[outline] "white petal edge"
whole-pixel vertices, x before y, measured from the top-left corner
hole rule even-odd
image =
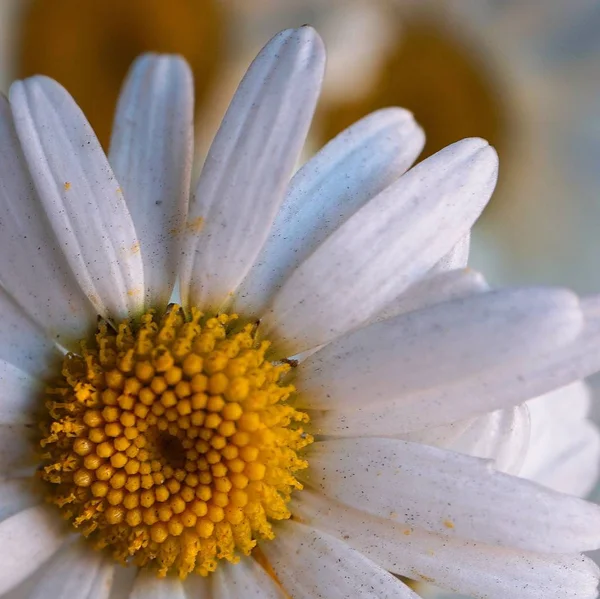
[[[315,30],[307,26],[298,29],[283,31],[274,37],[258,55],[239,86],[210,149],[191,204],[188,225],[189,240],[181,270],[181,294],[183,303],[216,309],[228,300],[247,274],[266,239],[306,136],[315,107],[324,71],[325,55],[323,44]]]
[[[408,523],[432,532],[497,545],[547,553],[573,553],[600,548],[600,506],[550,490],[530,481],[495,471],[490,462],[437,448],[395,439],[363,438],[315,442],[307,453],[310,469],[300,474],[301,480],[332,499],[375,516],[403,523]]]
[[[66,536],[64,523],[57,513],[48,506],[44,505],[28,508],[18,513],[0,523],[0,537],[3,541],[0,545],[0,595],[7,592],[19,584],[39,568],[58,550],[65,540]]]
[[[469,596],[502,599],[516,597],[522,599],[595,599],[599,575],[599,567],[589,559],[579,555],[552,555],[499,548],[463,539],[430,533],[421,529],[374,517],[330,500],[310,490],[306,490],[294,496],[291,506],[294,518],[342,539],[382,567],[395,573],[417,580],[430,582],[446,589]]]
[[[130,599],[186,599],[183,584],[179,578],[173,577],[169,577],[158,579],[155,572],[147,570],[140,570],[136,579],[132,590],[130,594]]]
[[[376,599],[380,598],[417,599],[419,597],[400,581],[383,569],[340,540],[321,531],[291,520],[278,527],[275,539],[261,547],[286,592],[295,599]]]
[[[336,229],[359,208],[393,182],[409,168],[420,153],[424,144],[424,134],[409,111],[397,108],[388,108],[373,113],[362,119],[335,137],[300,169],[293,178],[265,245],[236,294],[235,309],[243,314],[261,316],[273,295],[298,265],[303,261]]]
[[[212,596],[219,599],[286,599],[290,596],[285,594],[255,560],[251,558],[243,558],[238,564],[230,564],[226,562],[220,563],[212,578]]]
[[[75,277],[98,313],[107,318],[123,318],[143,310],[144,290],[143,268],[137,236],[119,184],[91,127],[73,99],[63,87],[48,77],[36,76],[13,84],[10,90],[10,101],[16,129],[38,194],[54,233]]]
[[[0,188],[0,279],[21,307],[54,339],[67,344],[69,339],[81,339],[90,332],[90,323],[94,324],[96,313],[77,282],[53,234],[38,198],[15,130],[8,100],[0,94],[0,163],[3,167]]]
[[[109,161],[122,188],[141,246],[147,306],[165,306],[169,300],[177,275],[189,198],[191,169],[193,154],[193,81],[189,66],[182,57],[147,54],[134,61],[118,101],[109,154]]]
[[[482,293],[489,290],[489,286],[481,274],[473,270],[464,268],[428,275],[410,287],[387,305],[373,318],[367,324],[390,318],[409,312],[426,308],[433,305]]]
[[[467,267],[470,249],[470,240],[471,236],[469,232],[431,269],[430,274],[434,274]]]
[[[467,428],[448,449],[483,459],[493,460],[495,469],[510,474],[519,474],[529,448],[530,432],[530,416],[526,403],[512,408],[498,410],[474,419]]]
[[[510,474],[519,474],[523,463],[528,453],[530,437],[530,418],[527,403],[504,410],[498,410],[479,417],[442,426],[406,433],[396,437],[409,441],[426,444],[480,458],[493,460],[496,469]]]
[[[405,402],[407,410],[419,392],[442,390],[458,381],[479,376],[485,371],[525,359],[550,347],[557,347],[571,342],[580,332],[583,319],[578,298],[570,292],[558,289],[532,288],[486,292],[455,299],[382,321],[349,334],[329,344],[308,358],[297,370],[297,386],[300,391],[299,405],[314,409],[338,409],[369,408],[394,401]],[[441,407],[456,421],[471,416],[457,401]],[[441,413],[432,417],[439,422],[425,422],[419,429],[449,422],[439,421]],[[480,412],[486,412],[502,406],[490,406],[481,399]]]
[[[597,351],[600,341],[600,314],[596,305],[600,303],[596,298],[582,300],[580,306],[583,316],[583,325],[577,335],[568,343],[569,327],[563,328],[564,338],[560,334],[553,338],[549,330],[548,345],[542,344],[543,334],[538,338],[539,346],[521,361],[504,360],[499,362],[498,367],[481,370],[474,376],[427,389],[422,389],[414,394],[398,395],[398,399],[374,405],[368,409],[358,408],[350,411],[334,410],[314,414],[313,425],[328,435],[395,435],[412,430],[418,430],[458,420],[503,407],[513,406],[588,376],[600,370],[600,355]],[[521,347],[512,349],[507,353],[514,358],[527,346],[523,342]],[[577,327],[573,319],[571,333]],[[577,319],[575,311],[572,316]]]

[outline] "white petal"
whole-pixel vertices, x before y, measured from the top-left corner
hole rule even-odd
[[[371,322],[382,320],[415,310],[422,309],[440,303],[466,297],[489,290],[489,286],[481,274],[471,269],[458,269],[431,275],[422,279],[410,287],[382,309]]]
[[[439,304],[383,321],[349,334],[333,342],[311,356],[297,369],[300,404],[309,408],[328,409],[370,408],[396,401],[412,412],[422,412],[419,393],[436,392],[438,399],[452,384],[478,377],[501,364],[513,364],[572,341],[581,330],[582,316],[578,298],[568,291],[549,289],[517,289],[482,293]],[[461,419],[498,408],[492,397],[458,398],[436,408],[437,414],[422,414],[423,422],[414,422],[388,434],[420,429]]]
[[[445,425],[393,435],[392,437],[408,441],[430,445],[446,449],[459,441],[460,437],[467,432],[472,423],[478,419],[473,418],[454,422]]]
[[[66,90],[49,78],[38,76],[12,84],[10,92],[10,101],[16,128],[34,183],[50,224],[77,280],[98,312],[105,317],[125,317],[140,310],[143,305],[143,271],[138,240],[122,192],[99,143],[84,115]]]
[[[420,278],[467,233],[491,196],[497,178],[497,154],[483,140],[469,139],[450,146],[419,164],[365,205],[332,234],[289,278],[275,297],[265,317],[265,335],[279,340],[279,352],[291,355],[322,344],[364,323]]]
[[[111,560],[105,558],[101,564],[91,590],[87,598],[85,599],[108,599],[111,595],[113,584],[114,583],[116,566]]]
[[[328,497],[376,516],[420,527],[430,531],[482,542],[532,551],[563,553],[585,551],[600,547],[600,507],[577,498],[558,493],[526,480],[495,471],[488,461],[428,446],[394,439],[364,438],[316,442],[306,454],[311,468],[300,476],[312,487],[319,489]]]
[[[520,473],[524,477],[559,491],[579,496],[586,496],[596,483],[600,466],[600,434],[596,426],[586,418],[591,399],[589,390],[585,383],[578,382],[527,402],[532,418],[532,430],[530,447]]]
[[[573,423],[585,420],[589,415],[593,400],[593,394],[589,386],[584,381],[577,381],[573,383],[532,399],[526,402],[532,415],[532,443],[537,443],[538,439],[546,436],[549,428],[567,420]]]
[[[221,599],[285,599],[289,598],[275,583],[267,573],[251,558],[243,558],[238,564],[230,564],[226,562],[221,563],[212,577],[213,581],[212,593],[214,598]]]
[[[529,398],[535,397],[553,390],[558,389],[579,379],[583,379],[600,370],[600,366],[597,349],[600,343],[600,296],[581,298],[581,306],[584,317],[584,326],[581,333],[573,343],[566,346],[537,361],[525,383],[527,387]]]
[[[8,102],[4,96],[0,96],[0,161],[2,172],[0,179],[0,253],[3,257],[0,263],[0,280],[20,305],[41,327],[45,328],[51,338],[67,343],[65,336],[77,339],[86,337],[95,321],[96,313],[74,277],[50,227],[37,197],[14,126]]]
[[[561,492],[583,497],[587,496],[597,485],[600,468],[600,437],[597,427],[589,421],[581,423],[578,427],[574,427],[568,432],[563,429],[561,437],[557,435],[554,443],[550,444],[550,450],[546,455],[546,464],[532,472],[528,470],[521,471],[520,475]]]
[[[187,577],[183,584],[185,593],[188,599],[219,599],[219,597],[213,597],[212,588],[211,590],[213,577],[209,578],[195,575],[192,575]],[[219,568],[222,566],[219,563]]]
[[[261,546],[283,587],[290,597],[297,599],[377,599],[381,598],[418,599],[417,595],[401,582],[390,574],[341,541],[320,531],[293,521],[288,521],[279,527],[275,539]]]
[[[599,574],[598,567],[588,558],[575,555],[556,555],[517,551],[431,533],[415,527],[403,525],[371,516],[329,500],[306,489],[293,497],[292,508],[294,517],[314,527],[341,538],[370,559],[389,570],[416,580],[427,581],[465,595],[490,599],[518,598],[523,599],[595,599]]]
[[[76,599],[128,599],[127,595],[112,594],[115,569],[115,561],[93,551],[90,545],[84,541],[73,544],[71,536],[66,544],[42,567],[7,595],[3,595],[3,599],[63,598]],[[81,539],[80,534],[75,537]],[[95,557],[89,556],[91,552]],[[94,562],[101,561],[99,565]],[[87,579],[82,575],[87,574]]]
[[[249,68],[235,95],[209,152],[191,205],[188,225],[190,241],[182,268],[181,294],[184,303],[218,308],[243,280],[265,241],[304,141],[313,114],[323,75],[325,56],[322,41],[311,27],[282,31],[264,48]]]
[[[594,299],[580,302],[585,324],[580,332],[570,343],[566,343],[569,327],[566,321],[556,329],[556,337],[549,331],[533,340],[525,341],[516,334],[514,341],[521,347],[506,348],[509,359],[502,359],[500,355],[497,367],[486,368],[465,379],[450,381],[436,387],[424,388],[413,394],[399,394],[396,399],[373,405],[367,409],[360,408],[350,411],[334,410],[321,414],[315,413],[312,424],[328,435],[393,435],[434,426],[498,408],[517,404],[587,376],[600,370],[600,355],[597,350],[600,343],[600,316]],[[572,329],[576,327],[577,315],[573,312]],[[515,359],[519,354],[524,349],[523,360]],[[490,347],[481,349],[483,354],[490,351]],[[529,319],[529,325],[535,324],[536,319]],[[408,367],[415,367],[414,362],[408,361]],[[527,346],[532,349],[527,356]],[[545,313],[551,317],[551,309]],[[530,342],[538,347],[531,348]]]
[[[103,554],[82,543],[73,543],[68,548],[58,553],[48,565],[43,574],[39,578],[35,587],[30,590],[29,599],[104,599],[108,597],[110,590],[110,574],[114,567],[107,564]]]
[[[109,161],[121,186],[134,223],[141,246],[147,304],[151,306],[165,306],[169,299],[177,276],[185,218],[187,214],[193,147],[193,86],[191,72],[185,60],[177,56],[161,56],[146,54],[133,64],[118,102],[109,155]]]
[[[135,581],[133,589],[130,595],[130,599],[186,599],[186,595],[181,580],[175,577],[167,577],[159,580],[154,572],[147,570],[140,570],[138,575]]]
[[[115,567],[111,591],[108,599],[130,599],[130,595],[137,573],[137,568]]]
[[[41,503],[43,499],[33,477],[0,479],[0,521],[3,521],[23,510]]]
[[[354,212],[393,182],[410,167],[424,146],[424,134],[410,112],[396,108],[391,108],[375,112],[354,124],[331,141],[301,168],[291,181],[286,197],[274,222],[271,233],[260,254],[237,293],[235,308],[246,315],[261,315],[273,295],[297,266]]]
[[[473,420],[469,426],[448,449],[476,457],[493,460],[496,469],[513,475],[518,473],[525,458],[528,449],[530,436],[530,420],[527,405],[521,405],[511,409],[497,410]]]
[[[43,331],[29,318],[15,301],[0,286],[0,312],[2,316],[0,320],[0,359],[13,365],[35,377],[43,378],[52,372],[51,367],[62,357],[51,340],[47,338]]]
[[[0,424],[31,423],[36,421],[34,411],[41,406],[44,387],[40,381],[6,361],[0,359],[0,387],[2,391],[2,397],[0,401]]]
[[[18,513],[0,523],[0,537],[3,541],[0,545],[0,594],[5,593],[19,584],[26,578],[34,572],[56,552],[65,540],[65,525],[58,512],[44,505],[29,508]]]
[[[470,231],[431,269],[430,274],[434,274],[451,270],[465,268],[468,262],[470,247]]]
[[[427,444],[481,458],[493,460],[496,469],[512,474],[518,474],[527,453],[530,436],[530,421],[528,406],[524,404],[514,408],[503,410],[497,410],[483,416],[439,427],[434,427],[397,436],[409,441]]]
[[[36,450],[37,438],[38,433],[35,429],[26,425],[16,424],[0,424],[0,476],[17,477],[31,472],[35,467],[39,460]]]

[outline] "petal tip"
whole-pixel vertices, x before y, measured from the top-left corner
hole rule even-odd
[[[471,138],[466,138],[447,147],[453,149],[457,155],[461,155],[467,161],[479,168],[486,166],[489,170],[490,179],[495,182],[497,178],[499,166],[499,158],[496,149],[490,145],[488,141],[482,138],[475,137]]]
[[[447,147],[455,147],[460,148],[467,151],[473,152],[477,152],[491,147],[486,139],[478,137],[469,137],[458,141]]]
[[[275,43],[282,45],[290,41],[294,41],[301,45],[309,45],[312,53],[324,57],[325,55],[325,46],[321,37],[315,28],[308,24],[297,28],[292,28],[284,30],[274,36],[271,40],[265,47],[266,48]]]

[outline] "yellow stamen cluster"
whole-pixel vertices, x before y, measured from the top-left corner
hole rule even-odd
[[[308,465],[296,453],[313,440],[300,426],[309,418],[286,403],[294,388],[280,382],[290,365],[272,363],[265,358],[268,342],[257,342],[253,324],[234,331],[235,314],[204,319],[196,309],[188,319],[176,305],[158,323],[151,311],[142,316],[138,324],[122,323],[116,331],[101,322],[92,348],[83,343],[81,353],[66,355],[60,381],[46,393],[47,418],[43,425],[41,477],[49,483],[49,500],[58,506],[65,517],[99,549],[107,548],[119,562],[156,567],[159,577],[174,572],[183,578],[193,571],[205,576],[216,568],[219,558],[235,562],[240,554],[249,554],[258,540],[274,537],[270,521],[289,518],[288,504],[292,490],[302,488],[294,473]]]

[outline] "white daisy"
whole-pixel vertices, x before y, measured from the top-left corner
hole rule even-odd
[[[54,81],[39,76],[13,84],[9,101],[0,100],[1,216],[0,370],[5,391],[0,429],[0,592],[9,596],[105,598],[224,597],[415,597],[391,572],[487,597],[592,597],[599,576],[595,565],[577,553],[600,546],[600,507],[498,471],[493,463],[431,445],[454,423],[481,416],[480,436],[489,434],[489,411],[508,410],[492,418],[511,418],[524,400],[577,380],[599,368],[600,300],[582,300],[559,289],[490,290],[480,276],[464,268],[470,228],[492,193],[497,173],[496,153],[483,140],[469,139],[449,147],[405,173],[422,148],[424,136],[408,112],[393,108],[369,115],[331,142],[289,181],[312,115],[324,69],[324,49],[314,30],[306,27],[276,35],[250,67],[218,132],[188,210],[192,109],[191,74],[177,57],[145,56],[134,65],[120,101],[108,160],[73,98]],[[505,468],[523,453],[510,433],[483,454]],[[138,566],[131,589],[115,560]],[[176,279],[181,281],[182,308],[167,305]]]

